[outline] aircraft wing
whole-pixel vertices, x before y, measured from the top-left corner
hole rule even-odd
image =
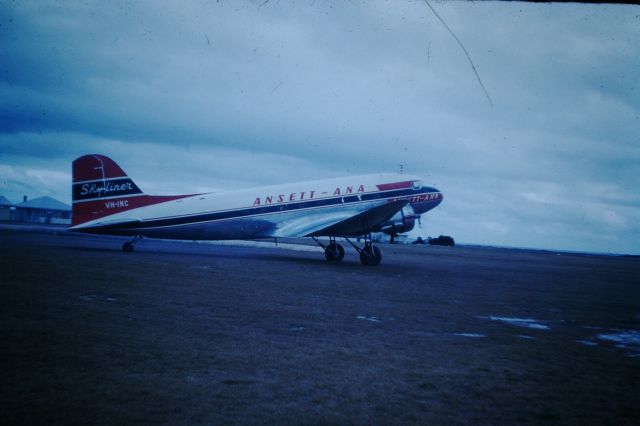
[[[381,206],[375,207],[311,233],[305,236],[311,237],[316,236],[358,236],[370,232],[375,232],[379,226],[393,216],[410,202],[407,200],[399,200],[385,204]]]

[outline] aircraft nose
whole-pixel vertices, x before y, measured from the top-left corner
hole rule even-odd
[[[443,193],[437,189],[436,188],[432,188],[433,206],[434,207],[440,204],[443,200]]]
[[[422,194],[412,205],[416,213],[421,214],[426,212],[432,209],[437,206],[442,202],[443,198],[443,194],[438,189],[431,187],[422,187]]]
[[[430,187],[427,186],[423,187],[423,192],[425,192],[431,194],[435,194],[437,197],[437,199],[442,199],[443,195],[441,191],[438,189],[434,187]]]

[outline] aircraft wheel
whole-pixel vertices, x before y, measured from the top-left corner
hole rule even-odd
[[[368,266],[375,266],[379,265],[382,259],[382,254],[379,248],[373,245],[367,244],[360,253],[360,259],[362,264]]]
[[[332,262],[339,262],[343,260],[345,254],[344,249],[341,245],[336,243],[332,243],[326,247],[325,252],[325,257],[327,261]]]
[[[122,250],[125,252],[132,252],[134,249],[134,245],[130,242],[125,242],[122,247]]]

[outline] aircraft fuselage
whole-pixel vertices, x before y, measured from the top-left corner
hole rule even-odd
[[[145,205],[147,195],[137,194],[125,196],[106,197],[86,202],[94,204],[94,209],[108,213],[104,217],[73,227],[75,231],[120,235],[140,235],[150,237],[202,240],[246,239],[276,237],[300,237],[307,236],[317,230],[389,202],[407,200],[416,216],[422,214],[438,205],[442,200],[442,195],[437,189],[421,185],[418,178],[395,175],[367,175],[353,177],[208,193],[189,196],[157,203],[152,197],[149,205]],[[116,185],[128,188],[127,182],[121,182]]]

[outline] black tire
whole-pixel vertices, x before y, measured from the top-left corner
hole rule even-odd
[[[336,243],[332,243],[325,248],[325,259],[330,262],[341,262],[343,259],[345,254],[344,249],[341,245]]]
[[[366,245],[360,253],[360,259],[362,264],[366,266],[375,266],[379,265],[382,259],[382,254],[379,248],[375,246],[371,245]]]
[[[132,252],[134,249],[134,245],[130,242],[125,242],[122,247],[122,250],[125,252]]]

